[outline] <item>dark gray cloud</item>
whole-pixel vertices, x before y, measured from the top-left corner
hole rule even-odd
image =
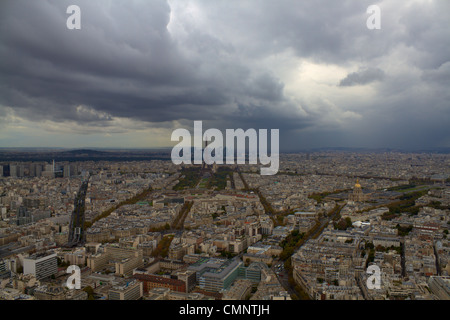
[[[94,132],[109,128],[110,132],[128,132],[146,127],[170,128],[172,124],[191,126],[193,120],[203,120],[207,126],[221,128],[280,128],[282,148],[291,150],[303,146],[402,146],[449,145],[448,124],[448,94],[450,54],[450,6],[448,0],[412,1],[408,4],[378,1],[382,11],[382,29],[373,31],[366,29],[366,9],[374,1],[300,1],[296,0],[266,1],[243,0],[238,2],[222,1],[171,0],[133,1],[44,0],[40,1],[6,0],[0,6],[0,118],[24,119],[37,122],[51,121],[72,126],[74,131]],[[338,86],[324,84],[326,76],[303,87],[295,87],[295,81],[304,77],[314,78],[314,74],[294,75],[299,65],[305,62],[323,66],[336,66],[344,70]],[[66,8],[73,3],[79,5],[82,13],[82,30],[67,30],[66,25]],[[120,119],[134,120],[135,126],[120,127]],[[356,105],[354,97],[366,96]],[[373,91],[351,91],[366,88]],[[385,136],[389,131],[395,138]],[[355,132],[358,127],[366,130]]]
[[[439,84],[443,86],[447,89],[450,88],[450,61],[447,61],[447,62],[441,65],[436,69],[426,70],[423,72],[422,79],[425,81],[431,81],[431,82]]]
[[[33,108],[45,111],[30,116],[57,120],[68,119],[79,121],[90,121],[93,112],[79,117],[80,105],[87,107],[81,110],[94,110],[114,116],[136,118],[156,122],[182,118],[195,119],[212,117],[212,110],[218,114],[224,113],[219,109],[222,105],[235,101],[241,94],[259,99],[274,101],[282,99],[282,84],[271,75],[252,75],[245,66],[231,59],[220,59],[217,54],[223,50],[220,41],[200,35],[199,39],[190,43],[190,47],[195,46],[195,57],[187,57],[171,37],[167,29],[171,9],[165,1],[138,2],[116,1],[107,6],[105,2],[75,1],[82,9],[82,30],[70,31],[65,28],[65,11],[68,1],[28,2],[24,5],[18,1],[10,5],[2,17],[2,49],[9,63],[1,65],[3,78],[1,89],[2,104],[25,109]],[[92,120],[99,120],[96,114]]]
[[[382,69],[375,68],[369,68],[365,69],[361,69],[356,72],[353,72],[349,74],[343,79],[340,81],[339,86],[346,86],[363,85],[382,80],[386,76]]]

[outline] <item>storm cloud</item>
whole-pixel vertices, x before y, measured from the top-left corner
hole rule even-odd
[[[340,81],[339,86],[344,86],[363,85],[379,80],[383,79],[385,75],[383,71],[381,69],[373,68],[368,68],[370,69],[361,70],[351,73],[346,77]]]
[[[194,120],[204,120],[204,127],[229,128],[280,128],[282,150],[297,150],[302,148],[338,146],[355,147],[450,147],[449,127],[450,111],[449,79],[450,51],[450,4],[446,0],[397,2],[375,1],[381,7],[382,30],[370,30],[366,28],[367,8],[374,1],[287,1],[249,1],[155,0],[149,1],[5,0],[0,7],[0,146],[27,146],[35,143],[36,136],[42,135],[41,146],[49,143],[66,145],[63,134],[70,135],[71,146],[82,146],[89,134],[94,143],[120,147],[130,137],[129,145],[140,147],[170,144],[170,131],[179,127],[192,127]],[[81,8],[81,30],[68,30],[66,8],[74,3]],[[152,135],[140,140],[133,138],[143,133]]]

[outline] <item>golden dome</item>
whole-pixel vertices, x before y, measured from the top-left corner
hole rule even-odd
[[[357,181],[355,185],[355,188],[361,188],[361,185],[359,183],[359,179],[357,179]]]

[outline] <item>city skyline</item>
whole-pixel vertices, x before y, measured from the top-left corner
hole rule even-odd
[[[192,128],[195,120],[202,120],[207,128],[280,129],[280,152],[288,152],[327,147],[415,150],[450,147],[449,114],[450,29],[445,27],[450,19],[450,4],[445,1],[411,1],[402,3],[383,1],[354,1],[343,3],[328,1],[262,1],[221,2],[163,0],[126,2],[114,1],[5,1],[0,6],[0,51],[2,56],[0,90],[0,146],[4,148],[18,147],[107,148],[157,148],[174,146],[169,137],[176,128]],[[75,4],[81,9],[81,30],[68,30],[66,7]],[[375,3],[381,9],[381,30],[367,29],[367,8]]]

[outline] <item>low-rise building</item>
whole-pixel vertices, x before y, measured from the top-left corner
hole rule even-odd
[[[138,281],[135,279],[125,279],[120,283],[113,286],[108,292],[108,300],[137,300],[143,297],[143,286],[142,282]]]

